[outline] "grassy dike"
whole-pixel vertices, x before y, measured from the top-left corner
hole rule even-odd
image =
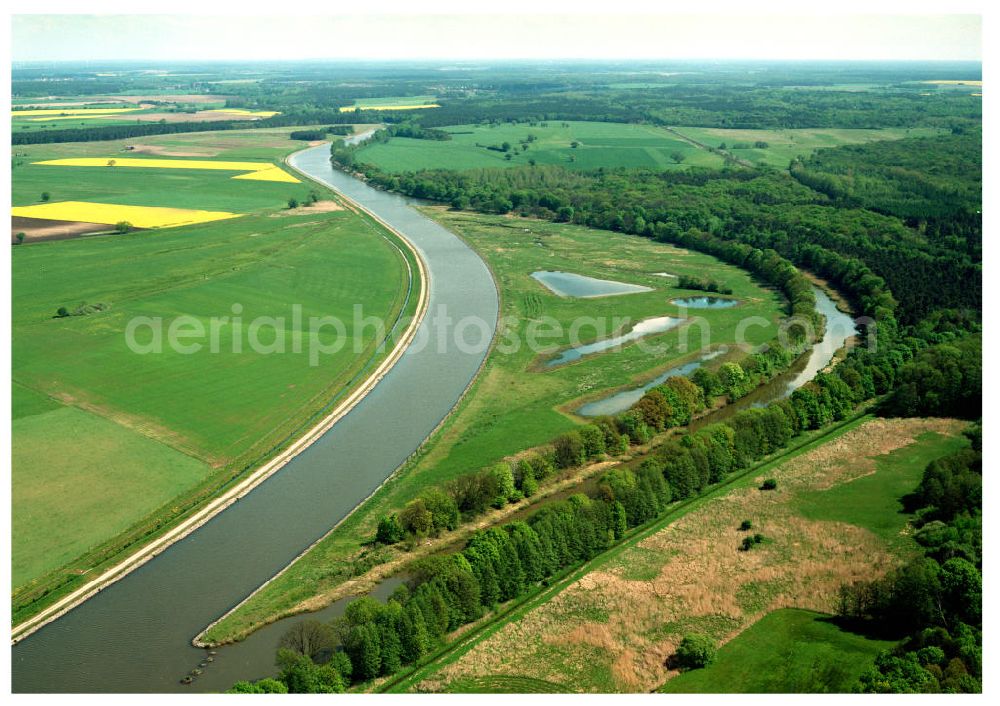
[[[92,544],[83,554],[72,557],[72,563],[40,575],[12,595],[12,620],[17,638],[27,634],[26,629],[37,629],[39,618],[52,619],[54,607],[70,600],[84,600],[90,587],[102,585],[109,571],[116,571],[153,544],[162,544],[184,527],[195,523],[208,506],[240,490],[247,480],[299,448],[308,433],[365,385],[412,328],[406,324],[417,315],[423,302],[418,294],[425,289],[421,264],[405,242],[367,214],[342,211],[305,217],[319,219],[309,228],[291,228],[302,217],[273,217],[263,214],[248,217],[240,232],[255,227],[293,236],[295,253],[330,229],[352,230],[354,241],[373,237],[382,241],[389,260],[395,259],[401,275],[393,285],[392,301],[386,312],[386,320],[399,323],[382,341],[370,340],[361,355],[340,362],[332,377],[326,368],[313,373],[299,395],[282,401],[281,417],[263,437],[250,443],[236,440],[232,453],[197,481],[117,528],[113,535]],[[287,135],[267,134],[265,151],[291,152],[301,146],[287,141]],[[29,394],[23,411],[30,414],[62,412],[38,405],[35,394]],[[303,191],[313,187],[321,199],[340,200],[333,192],[318,184],[302,183]],[[45,243],[28,248],[50,249],[68,246],[79,248],[80,242]],[[226,242],[238,241],[240,233],[230,233]],[[151,237],[171,239],[177,237],[165,232]],[[106,238],[91,240],[99,247]],[[205,145],[205,135],[193,134]],[[243,218],[225,226],[231,230]],[[285,139],[284,148],[278,147],[278,139]],[[140,240],[133,240],[138,248],[145,244]],[[264,242],[263,237],[249,243]]]
[[[406,692],[447,665],[457,660],[478,644],[492,635],[509,623],[522,617],[535,608],[547,602],[582,577],[615,559],[621,554],[680,518],[734,489],[751,485],[756,477],[800,455],[815,449],[860,426],[873,416],[862,411],[851,418],[827,428],[803,435],[793,445],[778,453],[725,480],[699,496],[678,502],[662,516],[642,527],[636,528],[616,545],[593,559],[552,579],[548,586],[541,586],[519,599],[512,601],[464,631],[461,636],[443,647],[419,665],[402,672],[377,686],[377,691],[395,693]]]

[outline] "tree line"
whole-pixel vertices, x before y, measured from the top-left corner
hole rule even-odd
[[[856,689],[871,693],[981,693],[982,687],[982,475],[981,429],[978,425],[967,433],[973,445],[929,464],[917,489],[903,500],[907,510],[916,513],[914,537],[924,552],[883,578],[841,586],[838,613],[844,619],[893,638],[905,637],[901,645],[878,656],[874,666],[863,674]]]

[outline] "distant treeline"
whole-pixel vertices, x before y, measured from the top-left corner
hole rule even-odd
[[[293,131],[288,134],[291,140],[309,141],[324,140],[331,134],[339,136],[346,136],[352,134],[353,130],[353,125],[346,124],[342,125],[329,126],[325,128]]]
[[[728,295],[732,293],[732,289],[718,282],[711,280],[705,280],[686,275],[678,275],[676,287],[684,289],[724,294]]]
[[[202,121],[180,122],[124,122],[120,125],[12,132],[12,144],[17,145],[118,140],[157,135],[194,132],[251,129],[330,123],[335,126],[352,124],[356,118],[352,115],[329,110],[284,113],[260,120]]]

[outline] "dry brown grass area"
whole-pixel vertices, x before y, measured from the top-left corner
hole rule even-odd
[[[754,487],[740,488],[712,500],[625,551],[603,567],[588,574],[516,622],[510,623],[420,686],[431,690],[454,678],[488,674],[527,676],[575,686],[581,691],[650,691],[672,675],[664,665],[686,632],[704,632],[724,643],[772,610],[789,606],[831,612],[838,587],[844,582],[880,575],[900,561],[873,532],[850,524],[807,520],[795,512],[794,500],[799,491],[820,491],[875,472],[875,458],[910,444],[922,433],[959,434],[964,425],[952,420],[910,419],[875,419],[767,473],[779,480],[779,491],[763,493]],[[747,553],[737,550],[745,534],[737,529],[745,518],[770,541]]]

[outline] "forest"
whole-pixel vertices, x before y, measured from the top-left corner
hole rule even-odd
[[[933,140],[918,139],[825,149],[811,167],[791,170],[799,176],[750,169],[692,170],[681,172],[629,169],[571,172],[555,165],[457,171],[440,170],[387,175],[371,165],[355,164],[353,147],[333,147],[334,162],[363,174],[374,184],[413,196],[451,203],[452,207],[538,217],[641,235],[682,245],[701,233],[774,251],[844,288],[866,313],[895,307],[902,322],[913,323],[937,308],[981,309],[980,215],[981,134],[974,131],[950,137],[943,150],[964,156],[941,165],[926,158],[906,169],[907,181],[880,176],[902,170],[893,166],[896,153],[922,149]],[[831,196],[802,182],[836,181],[837,164],[860,162],[872,165],[870,178],[863,180],[851,173],[852,197]],[[926,201],[934,200],[933,184],[951,183],[952,204],[943,204],[933,212],[918,207],[917,193]],[[868,302],[879,281],[887,283],[896,304]]]

